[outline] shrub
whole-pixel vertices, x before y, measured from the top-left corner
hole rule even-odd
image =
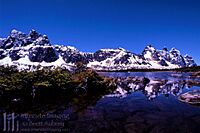
[[[59,104],[62,99],[66,102],[66,98],[69,99],[73,97],[94,97],[92,96],[98,97],[111,91],[116,88],[116,87],[112,79],[107,78],[101,76],[94,71],[86,69],[80,65],[80,69],[74,73],[72,73],[67,70],[59,68],[52,70],[49,68],[38,69],[38,70],[32,72],[24,71],[17,71],[16,68],[8,67],[0,67],[0,105],[4,104],[6,107],[13,98],[19,97],[22,101],[21,103],[23,107],[21,110],[32,106],[32,102],[37,99],[37,103],[39,103],[39,107],[46,106],[46,104],[56,100]],[[32,96],[34,92],[34,97]]]

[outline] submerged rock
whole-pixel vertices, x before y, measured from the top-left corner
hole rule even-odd
[[[200,104],[200,90],[195,90],[193,91],[187,92],[180,95],[178,99],[183,102],[185,102],[191,104]]]

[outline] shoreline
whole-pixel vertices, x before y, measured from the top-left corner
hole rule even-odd
[[[101,72],[171,72],[169,71],[174,72],[196,72],[200,71],[200,66],[196,66],[194,67],[186,67],[182,68],[168,69],[134,69],[120,70],[96,70],[94,71]]]

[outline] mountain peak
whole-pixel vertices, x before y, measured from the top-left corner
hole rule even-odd
[[[73,67],[76,62],[82,62],[91,68],[98,70],[116,70],[139,69],[147,69],[151,68],[164,69],[176,68],[188,66],[195,66],[196,64],[192,58],[193,57],[187,56],[183,57],[177,49],[173,48],[168,52],[166,47],[162,50],[157,50],[151,45],[147,45],[141,55],[135,54],[121,47],[113,49],[102,49],[98,50],[94,53],[87,53],[81,52],[72,46],[59,45],[55,45],[51,44],[47,35],[43,35],[39,33],[33,29],[27,34],[21,32],[15,29],[13,29],[10,34],[7,38],[0,38],[0,65],[14,65],[21,69],[30,69],[38,65],[52,67],[58,66],[62,67],[69,68]]]
[[[167,51],[169,50],[165,47],[164,46],[163,51]]]
[[[145,48],[145,50],[152,51],[152,52],[156,50],[151,44],[149,46],[148,44]]]
[[[181,55],[180,51],[173,47],[172,49],[171,47],[170,53],[171,53],[176,56]]]
[[[15,29],[12,29],[10,33],[13,34],[14,33],[18,33],[19,31]]]
[[[12,31],[11,29],[10,36],[10,37],[18,39],[19,38],[23,36],[25,36],[25,34],[20,31],[19,31],[15,29],[13,29]]]

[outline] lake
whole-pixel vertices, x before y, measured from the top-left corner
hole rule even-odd
[[[0,117],[0,124],[2,129],[11,130],[11,124],[8,129],[8,123],[12,124],[14,120],[15,131],[19,130],[28,132],[33,131],[37,132],[42,131],[51,132],[49,131],[59,132],[63,131],[73,133],[89,133],[87,132],[96,133],[150,133],[199,133],[200,129],[200,106],[190,104],[179,101],[178,97],[183,93],[193,90],[200,90],[200,78],[191,77],[189,73],[163,72],[99,72],[100,75],[114,78],[117,86],[117,89],[110,93],[97,98],[95,97],[83,100],[82,104],[80,99],[77,105],[73,102],[65,104],[66,99],[62,100],[58,106],[53,107],[45,109],[38,114],[24,113],[16,113],[11,116],[12,110],[3,114],[4,117]],[[3,108],[1,112],[5,112]],[[6,121],[7,119],[7,125],[5,126]],[[94,89],[96,89],[94,85]]]
[[[65,114],[70,114],[70,119],[66,123],[67,127],[70,132],[114,132],[143,133],[198,133],[200,130],[200,107],[184,103],[178,100],[178,96],[183,93],[192,90],[196,90],[200,89],[200,87],[196,86],[194,82],[199,82],[200,80],[199,78],[191,78],[188,73],[162,72],[106,72],[104,73],[102,72],[99,74],[112,77],[119,78],[119,85],[118,89],[114,92],[103,97],[95,103],[82,110],[77,113],[73,113],[73,108],[67,109],[62,112]],[[144,87],[138,80],[147,77],[150,81]]]

